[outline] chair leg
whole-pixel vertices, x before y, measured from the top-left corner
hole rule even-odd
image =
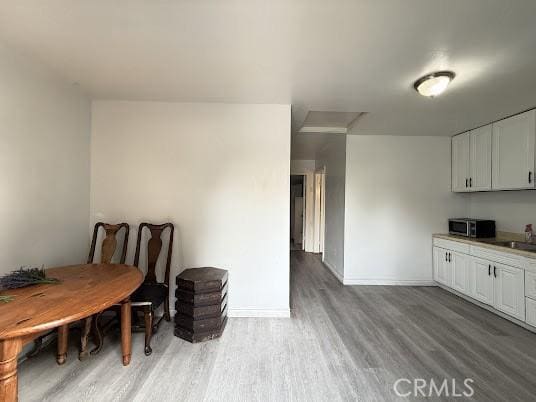
[[[150,344],[152,336],[153,330],[153,312],[151,307],[147,305],[144,309],[145,332],[145,355],[148,356],[152,353],[152,350]]]
[[[166,297],[165,301],[164,302],[164,317],[167,322],[171,321],[170,313],[169,298],[170,297]]]
[[[43,348],[43,337],[41,336],[34,340],[34,346],[31,351],[28,352],[26,356],[26,357],[31,358],[37,356],[37,355]]]
[[[85,359],[89,356],[88,347],[88,340],[91,328],[92,322],[92,315],[82,320],[82,330],[81,334],[80,343],[79,360],[81,361]]]
[[[96,347],[90,351],[90,354],[93,355],[97,354],[101,351],[103,344],[103,339],[102,330],[100,326],[100,319],[102,315],[102,312],[98,313],[94,317],[92,324],[92,330],[93,342],[95,343]]]

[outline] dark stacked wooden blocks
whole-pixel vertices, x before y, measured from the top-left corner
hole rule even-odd
[[[175,335],[193,343],[209,340],[221,336],[227,321],[227,282],[228,274],[226,270],[211,267],[187,269],[176,277],[177,288],[175,293],[176,297]]]

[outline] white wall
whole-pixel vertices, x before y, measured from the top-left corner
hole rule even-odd
[[[0,44],[0,220],[2,227],[0,234],[0,275],[23,265],[52,266],[85,262],[89,247],[89,161],[90,105],[89,100],[70,85],[62,83],[32,60]]]
[[[476,218],[491,219],[496,220],[497,230],[501,231],[517,233],[523,233],[526,223],[532,223],[536,228],[536,191],[506,191],[468,194],[468,216]]]
[[[324,250],[323,258],[326,265],[341,279],[344,277],[344,237],[345,215],[345,184],[346,162],[346,135],[338,135],[334,134],[328,139],[324,148],[320,151],[316,164],[317,169],[325,168],[325,227]]]
[[[291,160],[290,174],[293,175],[304,175],[308,173],[314,173],[315,169],[315,160]]]
[[[191,104],[144,102],[96,101],[92,107],[91,186],[91,220],[124,221],[136,226],[140,221],[164,222],[170,221],[176,224],[176,243],[173,251],[172,278],[184,268],[206,266],[222,267],[229,270],[229,315],[274,316],[289,316],[289,265],[290,105]],[[136,230],[132,230],[127,261],[132,262]]]
[[[347,136],[345,223],[345,248],[344,271],[345,283],[375,284],[426,284],[432,282],[432,233],[446,231],[448,217],[465,215],[465,197],[452,193],[450,187],[450,137],[363,136]]]

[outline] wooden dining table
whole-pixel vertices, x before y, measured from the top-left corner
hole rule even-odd
[[[17,289],[2,291],[0,295],[13,295],[13,300],[7,303],[0,303],[0,401],[5,402],[17,401],[18,395],[17,372],[17,358],[23,346],[52,329],[58,328],[58,359],[65,358],[67,351],[68,324],[89,317],[117,304],[121,304],[121,341],[123,365],[129,365],[131,357],[131,306],[129,297],[143,281],[142,273],[136,267],[119,264],[86,264],[46,269],[47,277],[60,279],[60,283],[35,285]]]

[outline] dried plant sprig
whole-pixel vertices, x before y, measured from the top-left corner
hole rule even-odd
[[[13,300],[14,298],[13,296],[7,295],[4,295],[0,296],[0,303],[7,303]]]
[[[27,268],[21,267],[21,268],[10,273],[0,277],[0,290],[5,289],[14,289],[28,286],[36,284],[51,284],[60,282],[58,279],[46,277],[46,273],[43,267],[41,268]]]

